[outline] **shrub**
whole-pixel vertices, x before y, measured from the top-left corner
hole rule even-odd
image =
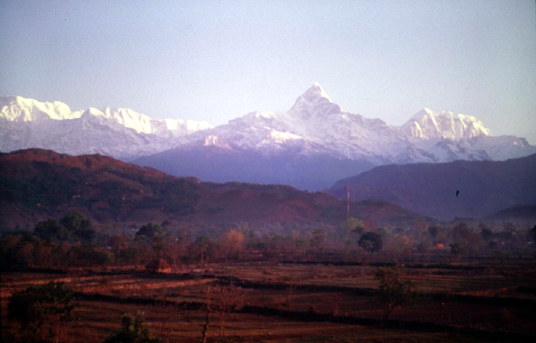
[[[144,322],[144,312],[138,311],[135,318],[128,313],[123,315],[121,324],[122,328],[117,332],[113,334],[103,341],[105,343],[160,343],[159,338],[153,336],[150,332],[148,326]]]
[[[69,289],[65,287],[63,283],[51,282],[37,287],[33,286],[27,288],[26,290],[15,293],[10,297],[8,305],[8,319],[18,322],[21,326],[21,331],[26,340],[47,342],[52,340],[59,341],[64,325],[70,321],[74,320],[73,309],[79,305],[73,302],[74,298],[73,292]]]
[[[375,298],[384,312],[386,320],[388,319],[395,308],[400,306],[404,306],[413,302],[415,297],[414,288],[414,284],[409,280],[400,280],[399,278],[402,271],[397,267],[386,267],[382,268],[378,268],[375,272],[375,279],[380,281],[380,285]]]
[[[374,232],[365,232],[360,238],[358,242],[358,245],[367,251],[371,253],[381,250],[383,246],[383,243],[382,238],[378,233]]]

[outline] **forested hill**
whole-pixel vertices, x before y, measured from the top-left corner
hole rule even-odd
[[[346,203],[321,192],[311,193],[300,191],[290,186],[235,183],[218,184],[202,182],[195,178],[181,178],[171,176],[151,168],[145,168],[99,155],[72,156],[39,149],[30,149],[0,155],[0,203],[2,210],[0,217],[2,227],[12,228],[18,224],[35,225],[38,221],[51,217],[60,218],[66,214],[76,211],[83,213],[97,223],[112,223],[117,222],[139,224],[155,221],[160,222],[166,219],[193,222],[217,223],[246,222],[313,222],[340,223],[346,220]],[[396,205],[385,202],[357,202],[351,204],[352,216],[382,224],[396,225],[425,219]]]
[[[118,221],[128,218],[136,219],[148,211],[185,215],[192,212],[200,197],[200,181],[192,178],[176,178],[150,168],[143,168],[100,155],[72,156],[61,154],[46,150],[30,149],[0,156],[0,190],[2,206],[13,213],[2,213],[3,219],[22,217],[31,220],[30,216],[59,216],[68,211],[82,211],[99,222]]]
[[[338,181],[328,192],[340,198],[346,198],[346,186],[350,184],[352,200],[376,199],[393,202],[414,212],[440,219],[452,219],[456,217],[481,217],[492,214],[518,204],[536,205],[536,153],[526,157],[504,161],[458,161],[446,163],[430,164],[392,165],[378,167],[353,177]]]

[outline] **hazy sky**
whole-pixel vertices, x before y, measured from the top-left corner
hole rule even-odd
[[[372,118],[380,118],[392,125],[400,125],[424,107],[473,115],[479,118],[495,135],[510,134],[526,137],[532,145],[536,143],[536,13],[534,0],[524,0],[326,1],[80,1],[0,0],[0,95],[18,95],[42,101],[62,101],[75,110],[91,107],[127,107],[155,118],[175,118],[205,120],[216,126],[255,110],[288,110],[297,98],[316,81],[322,86],[331,99],[345,110]]]

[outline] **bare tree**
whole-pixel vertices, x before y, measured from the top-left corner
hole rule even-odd
[[[213,311],[213,308],[211,303],[211,299],[213,291],[213,287],[209,286],[207,289],[206,293],[206,297],[205,310],[206,311],[205,324],[203,325],[202,336],[202,343],[206,343],[207,339],[207,335],[209,327],[210,322],[210,318]]]
[[[286,277],[285,280],[289,286],[287,295],[285,300],[281,305],[287,308],[288,309],[290,309],[291,302],[293,294],[295,288],[299,286],[301,282],[297,279],[292,277]]]
[[[383,309],[386,319],[389,319],[392,312],[396,307],[407,305],[414,300],[414,284],[409,280],[399,280],[402,271],[396,267],[386,267],[384,268],[378,268],[375,273],[375,279],[380,281],[380,283],[376,298],[381,308]]]
[[[215,286],[213,290],[213,303],[210,305],[213,309],[220,317],[220,338],[223,338],[225,334],[225,327],[227,316],[232,312],[238,309],[243,305],[245,298],[245,293],[243,289],[239,287],[236,287],[232,282],[227,286]]]
[[[162,291],[161,294],[154,294],[155,300],[154,315],[158,318],[158,322],[160,326],[158,332],[158,336],[162,338],[163,341],[169,342],[169,337],[173,330],[171,324],[179,319],[181,314],[181,310],[178,304],[167,300],[164,293]]]

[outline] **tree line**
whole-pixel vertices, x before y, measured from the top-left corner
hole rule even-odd
[[[407,227],[394,227],[376,226],[373,222],[352,218],[346,223],[336,226],[317,223],[258,224],[242,223],[218,225],[180,222],[165,220],[160,223],[149,223],[139,226],[94,226],[88,218],[80,213],[70,213],[58,220],[52,218],[39,222],[31,232],[7,233],[0,240],[1,271],[25,268],[53,268],[115,266],[143,266],[152,260],[162,258],[173,266],[254,259],[308,261],[330,260],[357,261],[372,257],[381,252],[384,257],[395,261],[410,256],[441,255],[457,259],[481,255],[504,257],[508,255],[534,251],[534,229],[523,228],[507,222],[500,227],[493,227],[481,222],[478,226],[472,226],[464,222],[456,222],[449,226],[429,225],[423,222],[415,222]]]

